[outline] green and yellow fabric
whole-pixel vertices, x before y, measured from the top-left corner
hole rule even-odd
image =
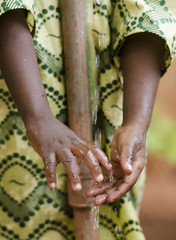
[[[64,166],[59,162],[57,166],[57,190],[51,193],[48,187],[42,161],[28,143],[22,121],[4,81],[1,75],[0,84],[0,240],[27,240],[31,239],[36,240],[71,240],[75,239],[74,234],[74,222],[72,210],[67,201],[67,176]],[[122,109],[123,79],[121,73],[119,51],[125,40],[129,35],[141,32],[151,32],[158,35],[164,39],[166,43],[165,59],[163,65],[163,74],[175,56],[176,50],[176,3],[172,0],[96,0],[92,0],[87,3],[87,32],[89,59],[89,67],[92,102],[94,102],[94,92],[97,86],[100,86],[100,102],[96,127],[102,130],[102,147],[110,156],[110,146],[114,130],[122,124]],[[42,79],[53,114],[67,125],[67,106],[64,82],[62,39],[60,23],[60,9],[58,0],[0,0],[0,15],[10,10],[19,8],[26,9],[26,18],[31,32],[34,37],[34,44],[38,60],[38,64]],[[102,206],[100,210],[100,239],[119,240],[145,240],[138,218],[138,212],[141,199],[145,176],[144,171],[138,182],[131,191],[119,200],[108,206]]]

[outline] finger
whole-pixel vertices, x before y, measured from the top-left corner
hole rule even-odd
[[[145,157],[141,156],[138,152],[136,155],[136,158],[134,162],[133,163],[133,173],[130,175],[125,176],[125,181],[131,183],[133,187],[134,183],[135,184],[139,177],[144,167],[145,163]]]
[[[86,196],[87,195],[89,197],[94,197],[98,195],[100,195],[104,193],[109,189],[110,189],[110,183],[107,183],[105,184],[101,187],[93,187],[87,190]]]
[[[122,163],[121,164],[121,166],[123,170],[126,174],[130,174],[132,171],[132,164],[134,153],[134,147],[132,143],[131,146],[128,142],[124,144],[121,144],[120,151],[117,147],[117,140],[114,140],[116,137],[114,136],[113,141],[111,147],[111,160]]]
[[[49,190],[54,190],[56,187],[56,160],[55,155],[54,153],[50,153],[50,154],[43,156],[43,158],[45,170],[46,175],[49,188],[51,189]]]
[[[115,161],[116,162],[120,162],[120,153],[116,150],[118,149],[114,149],[116,148],[112,146],[111,149],[111,160]]]
[[[122,179],[124,176],[124,172],[121,166],[120,162],[119,162],[112,160],[111,160],[113,168],[114,169],[110,172],[113,172],[113,176],[117,178],[115,179]]]
[[[117,150],[118,149],[115,149],[112,145],[111,150],[111,161],[113,168],[114,173],[115,173],[117,178],[122,178],[122,177],[124,174],[124,170],[122,169],[121,162],[121,156]]]
[[[97,158],[98,160],[103,166],[106,170],[110,171],[112,169],[112,165],[110,161],[106,155],[100,148],[93,144],[89,142],[87,143],[88,149],[89,147]]]
[[[96,182],[102,182],[103,180],[103,176],[101,168],[98,161],[96,157],[93,153],[89,148],[82,144],[78,144],[80,145],[74,145],[72,148],[72,153],[76,156],[80,158],[84,161],[86,165],[89,169],[92,175],[92,176]]]
[[[107,199],[108,202],[112,202],[118,199],[128,192],[134,185],[139,177],[140,174],[143,169],[144,165],[144,158],[138,155],[137,155],[133,165],[133,172],[129,175],[125,175],[123,180],[121,184],[115,189],[117,190],[113,192],[109,192]]]
[[[131,175],[135,175],[133,174],[132,174],[129,176],[126,175],[123,180],[119,185],[120,186],[117,186],[115,191],[109,191],[108,194],[107,198],[107,202],[112,203],[110,202],[114,202],[114,201],[119,199],[127,193],[133,186],[137,180],[138,179]]]
[[[73,190],[76,191],[80,191],[82,188],[80,177],[80,169],[77,163],[77,160],[75,156],[73,156],[72,152],[68,149],[64,149],[63,152],[62,157],[60,157],[60,151],[57,155],[60,159],[66,168],[67,172],[70,182],[71,185]]]
[[[115,184],[116,182],[116,178],[113,178],[111,181],[109,177],[110,176],[105,176],[105,178],[103,182],[100,186],[96,184],[95,184],[87,190],[87,193],[86,193],[88,197],[96,196],[104,193],[108,190],[112,188]]]
[[[128,183],[124,182],[118,187],[119,188],[115,190],[108,193],[107,200],[107,202],[112,203],[110,202],[114,202],[114,201],[119,199],[129,191],[131,187]]]
[[[133,166],[132,166],[134,159],[134,149],[127,146],[126,145],[125,149],[123,149],[121,154],[120,161],[121,166],[123,170],[126,174],[131,174],[133,170]]]
[[[95,196],[94,203],[97,207],[98,206],[99,206],[107,202],[107,194],[103,194],[101,195],[100,195],[96,197]]]

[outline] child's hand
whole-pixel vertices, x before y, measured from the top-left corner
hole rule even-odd
[[[77,191],[81,190],[80,171],[77,161],[80,159],[84,161],[90,170],[93,177],[96,182],[101,182],[103,178],[99,162],[107,169],[110,169],[107,157],[102,151],[92,144],[82,140],[73,132],[57,120],[51,114],[50,107],[48,103],[44,87],[40,75],[35,51],[32,36],[26,22],[25,11],[15,10],[2,15],[0,23],[0,67],[8,87],[26,127],[28,138],[32,146],[39,154],[42,158],[44,162],[47,178],[50,189],[54,189],[56,186],[56,161],[62,161],[67,170],[73,190]],[[27,58],[27,62],[23,60]]]
[[[145,161],[145,151],[146,153],[145,144],[145,136],[142,135],[139,128],[132,125],[133,126],[122,126],[121,128],[117,129],[114,135],[112,143],[111,152],[111,162],[113,166],[112,175],[107,173],[102,184],[99,186],[95,184],[87,191],[87,196],[93,196],[95,197],[94,201],[95,205],[99,205],[112,202],[118,199],[128,192],[136,182],[140,174],[144,167]]]
[[[81,190],[82,186],[81,187],[80,173],[81,171],[78,164],[78,160],[83,160],[89,169],[93,177],[96,182],[103,182],[103,177],[99,162],[108,170],[111,170],[112,167],[107,157],[104,152],[94,145],[92,143],[84,141],[81,139],[72,131],[63,124],[56,119],[51,115],[46,119],[40,121],[27,127],[27,136],[32,147],[36,150],[42,158],[44,163],[48,184],[51,190],[56,188],[56,162],[61,161],[65,165],[73,190],[77,191]]]

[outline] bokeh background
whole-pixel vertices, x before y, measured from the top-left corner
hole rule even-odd
[[[176,240],[176,60],[171,66],[160,82],[155,104],[153,116],[148,135],[147,148],[148,146],[148,153],[147,174],[146,185],[143,198],[140,215],[141,223],[147,240]]]

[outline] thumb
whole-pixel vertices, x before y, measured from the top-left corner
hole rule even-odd
[[[120,158],[120,163],[123,170],[126,174],[131,174],[133,170],[133,160],[134,158],[133,149],[129,148],[126,147],[122,152]]]

